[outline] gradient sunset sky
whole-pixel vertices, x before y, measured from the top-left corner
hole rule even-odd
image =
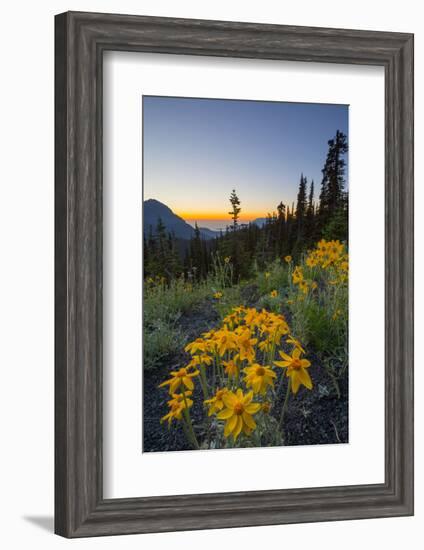
[[[234,187],[241,201],[241,221],[249,221],[275,211],[280,201],[290,205],[296,198],[301,173],[315,181],[315,198],[319,195],[321,175],[328,147],[327,143],[339,129],[348,136],[348,105],[339,105],[206,99],[178,98],[143,96],[143,188],[144,200],[154,198],[167,205],[177,214],[192,224],[196,219],[200,226],[215,228],[223,225],[222,220],[229,220],[229,195]]]

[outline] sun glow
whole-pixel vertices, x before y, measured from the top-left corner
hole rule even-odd
[[[176,214],[185,220],[194,220],[215,221],[219,221],[228,220],[229,224],[231,221],[231,216],[227,211],[213,212],[198,211],[194,212],[179,211],[175,211]],[[261,217],[265,217],[267,213],[261,212],[241,212],[239,218],[239,222],[248,222]]]

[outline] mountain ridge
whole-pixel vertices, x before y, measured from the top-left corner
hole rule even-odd
[[[144,233],[147,234],[151,233],[155,234],[159,218],[162,222],[168,232],[174,234],[176,238],[190,240],[195,234],[195,229],[182,218],[176,214],[165,204],[155,199],[148,199],[143,202],[143,225]],[[207,228],[199,228],[201,237],[207,241],[219,236],[219,233]]]

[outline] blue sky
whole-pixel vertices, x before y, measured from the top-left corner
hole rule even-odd
[[[159,97],[143,96],[144,199],[154,198],[166,204],[176,213],[189,220],[226,219],[229,208],[228,196],[234,187],[241,201],[242,215],[245,220],[261,217],[274,210],[280,201],[290,204],[295,201],[301,172],[315,182],[316,198],[319,193],[321,174],[328,147],[327,142],[339,129],[348,135],[348,105],[339,105]]]

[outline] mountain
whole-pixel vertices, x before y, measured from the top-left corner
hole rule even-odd
[[[173,212],[168,206],[154,199],[147,199],[143,204],[144,233],[149,234],[151,230],[155,234],[158,221],[160,218],[169,233],[173,233],[177,239],[182,239],[189,240],[195,235],[195,229],[184,220]],[[203,239],[209,240],[218,236],[218,233],[206,228],[200,228],[200,232]]]
[[[267,218],[257,218],[250,223],[257,225],[259,227],[263,227],[261,226],[265,225]]]
[[[220,235],[220,232],[219,231],[215,231],[208,228],[199,227],[200,232],[203,238],[208,239],[208,238],[211,239],[215,238]]]

